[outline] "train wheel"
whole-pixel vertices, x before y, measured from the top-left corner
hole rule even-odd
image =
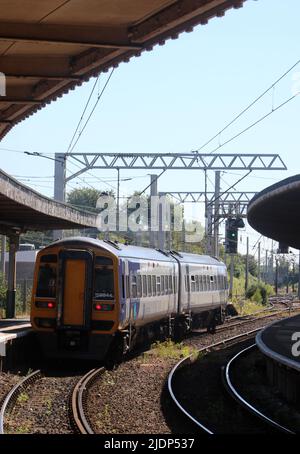
[[[175,321],[174,330],[174,341],[177,342],[181,342],[185,337],[189,329],[188,322],[186,318],[180,318]]]
[[[224,324],[226,319],[226,309],[223,307],[221,307],[220,310],[220,319],[219,324]]]
[[[122,336],[121,334],[117,334],[114,338],[111,344],[106,357],[105,364],[107,369],[112,369],[122,362],[124,356],[127,351],[128,351],[126,339],[126,336]]]

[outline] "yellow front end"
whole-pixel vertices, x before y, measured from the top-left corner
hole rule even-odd
[[[61,246],[56,246],[45,249],[38,254],[35,269],[31,313],[31,320],[33,328],[37,333],[44,353],[48,356],[100,358],[107,351],[119,324],[118,258],[112,254],[100,248],[84,248],[79,244],[71,247]]]

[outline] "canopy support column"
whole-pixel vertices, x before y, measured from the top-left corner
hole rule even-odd
[[[19,235],[14,235],[9,237],[9,254],[8,277],[8,282],[7,299],[6,314],[6,318],[15,318],[15,314],[16,310],[15,306],[16,294],[16,254],[18,250],[19,244]]]

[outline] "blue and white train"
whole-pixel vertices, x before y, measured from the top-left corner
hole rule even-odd
[[[227,270],[225,264],[213,257],[173,251],[169,252],[82,237],[74,237],[55,242],[39,252],[36,260],[32,298],[31,321],[45,355],[52,357],[65,357],[97,359],[118,356],[132,349],[135,344],[164,336],[179,338],[196,327],[206,327],[211,328],[224,321],[225,312],[228,296]]]

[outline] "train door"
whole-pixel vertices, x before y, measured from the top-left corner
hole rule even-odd
[[[190,277],[190,269],[189,265],[186,265],[186,271],[185,280],[186,278],[185,284],[185,288],[187,299],[187,307],[190,312],[191,308],[191,294]]]
[[[130,290],[129,271],[128,260],[123,260],[122,263],[122,282],[123,292],[122,290],[123,303],[125,303],[125,319],[127,323],[130,319]]]
[[[93,258],[91,252],[80,250],[61,251],[59,256],[62,278],[59,295],[59,311],[58,315],[60,327],[75,327],[78,329],[89,329],[90,325],[92,296]]]

